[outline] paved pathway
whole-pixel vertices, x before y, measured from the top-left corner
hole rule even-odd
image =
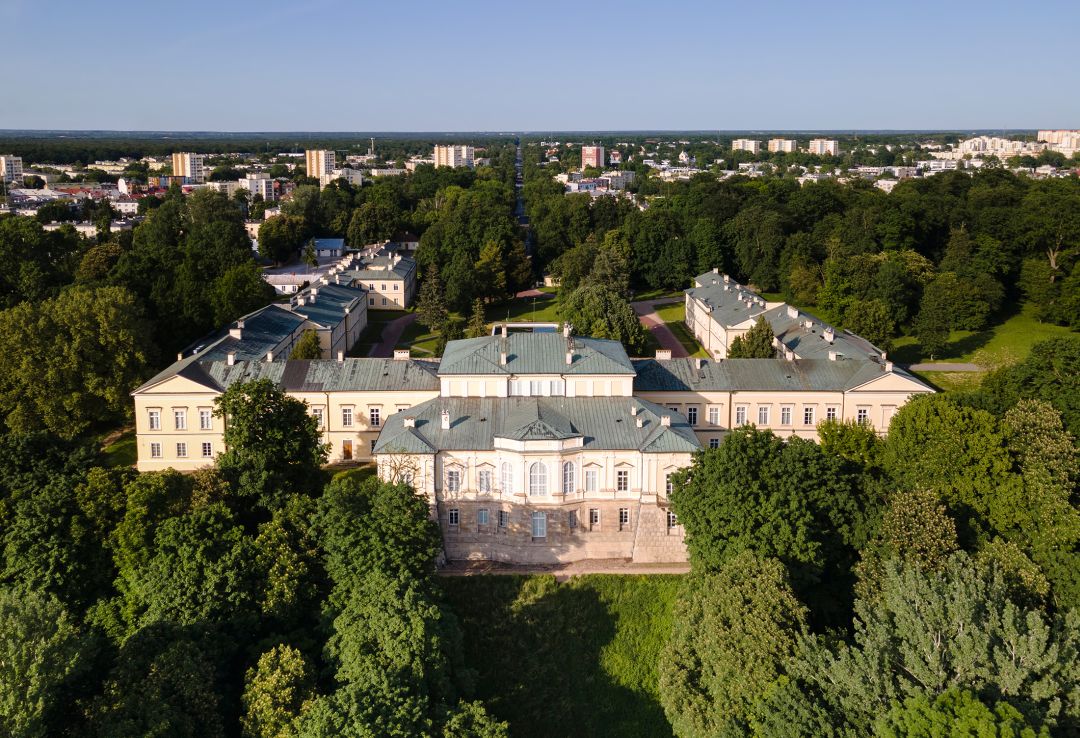
[[[684,574],[690,571],[689,563],[634,563],[624,559],[593,559],[561,564],[514,565],[488,561],[452,561],[440,568],[437,572],[443,576],[512,575],[524,575],[553,574],[558,581],[565,581],[573,577],[591,574],[643,575],[644,574]]]
[[[391,358],[396,347],[405,329],[416,320],[416,313],[410,313],[386,323],[379,341],[369,352],[369,357],[380,358]]]
[[[533,288],[531,289],[527,289],[516,293],[515,298],[529,298],[533,297],[542,298],[552,298],[556,295],[544,292],[538,289]]]
[[[662,298],[664,299],[633,302],[631,304],[642,325],[653,334],[662,348],[671,350],[672,358],[686,358],[689,354],[678,339],[655,311],[656,306],[681,302],[681,298]]]
[[[986,371],[986,368],[972,363],[920,363],[906,366],[907,369],[917,371],[968,372],[979,372]]]

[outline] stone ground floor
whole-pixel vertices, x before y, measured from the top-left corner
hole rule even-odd
[[[442,500],[435,509],[442,532],[448,562],[483,561],[504,564],[534,566],[564,565],[587,560],[621,561],[636,564],[684,564],[687,560],[683,530],[665,506],[638,500],[578,500],[553,504],[526,504],[494,499],[490,501]]]
[[[681,574],[689,573],[690,567],[689,562],[651,563],[637,563],[623,559],[586,559],[572,562],[552,564],[508,564],[499,562],[474,560],[466,561],[451,561],[439,568],[438,574],[442,576],[460,577],[488,575],[528,575],[551,574],[559,581],[565,581],[573,577],[596,574],[613,575],[636,575]]]

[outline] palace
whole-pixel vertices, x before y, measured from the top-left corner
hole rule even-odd
[[[914,395],[934,391],[861,339],[846,333],[825,338],[823,324],[801,315],[787,335],[800,351],[778,339],[780,359],[674,359],[663,350],[653,358],[631,359],[619,342],[573,335],[569,326],[514,331],[513,323],[497,325],[493,336],[449,342],[441,360],[418,360],[401,350],[389,359],[283,360],[250,352],[211,350],[185,356],[134,392],[140,470],[192,470],[212,462],[223,446],[222,420],[213,415],[214,400],[233,383],[265,378],[308,405],[331,449],[330,461],[374,461],[382,479],[411,482],[427,499],[443,530],[447,558],[543,563],[593,558],[621,558],[644,562],[685,560],[682,531],[668,505],[669,475],[688,464],[699,449],[718,446],[730,429],[749,423],[784,436],[817,437],[817,423],[827,419],[855,420],[884,435],[894,412]],[[749,315],[774,307],[740,302]],[[701,283],[687,293],[687,300],[700,300]]]

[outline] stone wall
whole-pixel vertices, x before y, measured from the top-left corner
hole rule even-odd
[[[589,559],[624,559],[639,562],[685,562],[687,558],[681,525],[669,528],[667,524],[667,509],[658,505],[626,500],[614,501],[583,501],[546,505],[520,504],[497,501],[479,502],[462,500],[449,503],[440,502],[436,512],[443,535],[447,558],[451,560],[488,560],[518,564],[553,564]],[[532,516],[535,511],[546,514],[546,537],[533,538]],[[479,525],[480,509],[488,510],[488,525]],[[620,524],[620,512],[624,508],[629,515],[629,523]],[[459,524],[450,525],[451,510],[457,510]],[[499,525],[499,511],[506,512],[506,526]],[[599,523],[591,523],[591,509],[599,513]]]

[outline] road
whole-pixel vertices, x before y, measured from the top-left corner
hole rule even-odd
[[[632,302],[631,304],[642,325],[653,334],[660,346],[671,351],[672,358],[687,358],[689,354],[681,343],[655,311],[656,306],[680,302],[680,298],[665,298],[663,299]]]

